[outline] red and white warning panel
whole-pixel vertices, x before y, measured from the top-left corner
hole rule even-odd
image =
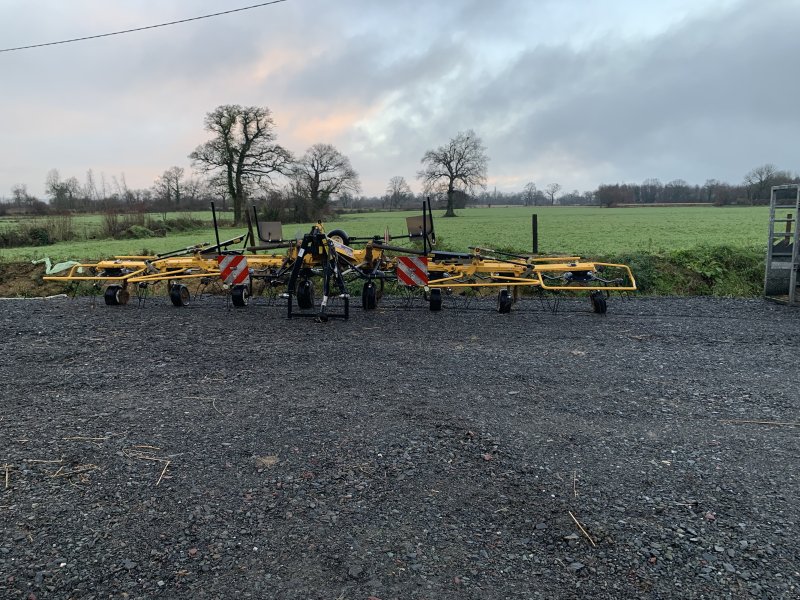
[[[246,258],[242,255],[219,255],[218,259],[220,270],[220,275],[224,283],[232,286],[246,283],[249,276],[249,271]]]
[[[406,257],[398,257],[396,272],[398,280],[403,284],[409,286],[424,286],[428,284],[427,257],[408,256]]]

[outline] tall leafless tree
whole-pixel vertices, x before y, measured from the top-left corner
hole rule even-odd
[[[333,145],[320,143],[313,146],[294,164],[291,175],[295,184],[296,190],[311,201],[312,218],[319,218],[324,212],[331,197],[344,192],[358,193],[361,188],[358,174],[351,165],[349,158],[341,153]]]
[[[717,202],[717,191],[723,184],[719,180],[711,178],[706,180],[702,188],[704,200],[709,203]]]
[[[535,204],[539,192],[535,183],[533,182],[528,182],[524,187],[523,192],[524,206],[530,206]]]
[[[201,197],[206,196],[210,193],[208,189],[206,180],[196,177],[189,177],[184,180],[183,185],[183,197],[192,202],[198,201]]]
[[[447,204],[446,217],[454,217],[454,198],[456,190],[470,193],[477,188],[485,190],[486,184],[488,158],[481,140],[471,129],[465,132],[460,132],[445,145],[433,150],[427,151],[421,160],[423,167],[417,174],[417,178],[422,180],[425,192],[447,192]]]
[[[388,207],[394,210],[413,196],[412,190],[403,176],[395,176],[390,179],[386,189],[386,198]]]
[[[194,166],[203,172],[222,173],[229,195],[233,199],[234,223],[240,224],[249,187],[267,180],[271,181],[274,176],[288,172],[292,157],[288,150],[275,143],[277,137],[271,111],[266,107],[231,105],[222,105],[206,115],[205,129],[213,134],[212,139],[199,146],[189,156]]]
[[[181,201],[183,186],[184,169],[180,167],[174,166],[165,171],[154,183],[154,193],[168,203],[173,202],[177,208]]]
[[[554,205],[555,201],[555,197],[557,193],[561,190],[561,185],[557,183],[551,183],[545,188],[544,193],[549,201],[550,205]]]
[[[118,177],[112,175],[112,183],[116,194],[120,200],[128,204],[134,203],[135,196],[128,186],[124,172]]]
[[[61,209],[73,209],[77,207],[77,199],[80,193],[80,185],[75,176],[65,180],[61,179],[58,169],[51,169],[48,173],[46,179],[46,192],[50,197],[50,203],[54,208]]]
[[[746,174],[744,178],[744,182],[748,189],[748,195],[751,201],[768,197],[767,193],[772,184],[773,179],[777,173],[777,168],[772,164],[765,164],[755,168]]]
[[[99,200],[99,198],[94,175],[93,171],[90,167],[86,174],[86,180],[83,192],[88,201],[94,201]]]

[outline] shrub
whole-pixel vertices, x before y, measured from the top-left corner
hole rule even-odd
[[[124,228],[121,226],[119,216],[116,212],[108,212],[103,215],[103,218],[101,224],[101,236],[107,238],[114,238],[118,236]]]
[[[129,239],[134,239],[155,237],[154,232],[147,228],[143,226],[139,225],[132,225],[122,232],[121,238]]]
[[[30,245],[39,246],[48,245],[52,243],[48,229],[45,227],[33,226],[28,231],[28,237],[30,241]]]
[[[745,248],[723,245],[700,245],[696,247],[657,254],[632,253],[611,258],[606,261],[628,264],[636,277],[639,291],[646,294],[671,295],[758,296],[762,292],[764,269],[764,251],[758,248]]]
[[[57,215],[46,218],[45,226],[48,230],[52,241],[68,241],[73,239],[76,237],[74,229],[72,217],[68,215]]]

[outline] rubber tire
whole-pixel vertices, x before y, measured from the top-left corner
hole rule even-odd
[[[343,230],[339,229],[335,229],[327,234],[327,237],[345,245],[349,245],[349,237],[347,233]]]
[[[364,283],[362,290],[362,308],[365,310],[374,310],[377,306],[377,290],[374,281],[368,281]]]
[[[442,292],[440,288],[435,288],[430,290],[429,295],[429,305],[430,311],[436,312],[441,311],[442,307]]]
[[[249,289],[247,285],[236,285],[231,290],[231,298],[233,306],[237,308],[244,308],[248,306],[250,294],[249,293]]]
[[[302,310],[312,309],[314,306],[314,286],[312,281],[308,279],[303,279],[298,282],[296,294],[297,302],[298,307]]]
[[[607,310],[607,302],[602,292],[598,291],[590,293],[590,299],[592,306],[594,312],[598,314],[606,314]]]
[[[107,306],[115,306],[120,304],[118,295],[121,290],[122,292],[122,286],[118,285],[110,285],[105,288],[104,294],[104,301]]]
[[[506,314],[511,312],[512,302],[512,298],[510,294],[508,289],[501,289],[498,294],[497,308],[499,313]]]
[[[169,293],[172,304],[177,307],[184,307],[189,305],[191,297],[188,287],[183,284],[173,284]]]

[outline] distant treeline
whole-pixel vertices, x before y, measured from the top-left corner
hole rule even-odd
[[[97,179],[90,169],[83,185],[74,177],[63,180],[55,169],[48,174],[46,201],[29,194],[25,185],[13,186],[11,197],[0,197],[0,215],[63,215],[85,213],[141,213],[207,210],[212,202],[222,211],[229,210],[231,202],[224,187],[211,180],[184,176],[183,169],[173,167],[165,172],[150,189],[131,189],[126,185],[124,175],[107,179],[103,173]],[[533,182],[527,183],[519,192],[504,192],[488,189],[472,195],[455,191],[455,207],[503,205],[544,206],[568,206],[589,205],[608,207],[631,205],[708,204],[717,205],[752,205],[768,203],[772,186],[800,182],[799,176],[768,164],[756,168],[746,174],[742,182],[736,185],[709,178],[703,185],[692,185],[680,179],[664,183],[657,179],[647,179],[641,183],[624,183],[602,184],[595,190],[561,193],[561,184],[551,183],[542,190]],[[413,194],[402,177],[394,177],[384,196],[356,195],[346,191],[330,199],[326,209],[329,213],[386,210],[418,209],[424,198],[424,194]],[[263,217],[288,223],[308,221],[308,200],[290,186],[280,188],[252,190],[248,203],[257,206]],[[446,197],[433,195],[431,199],[437,208],[446,206]]]

